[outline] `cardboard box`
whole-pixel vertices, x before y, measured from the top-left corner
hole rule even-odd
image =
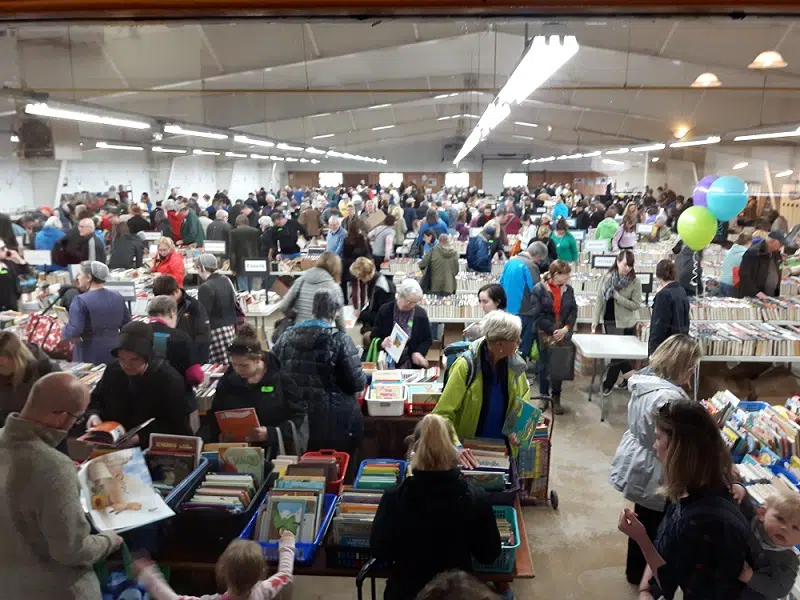
[[[776,367],[776,368],[764,374],[752,381],[751,386],[752,391],[751,395],[751,399],[769,403],[775,405],[781,405],[785,404],[786,400],[797,394],[797,391],[800,386],[800,380],[788,369],[784,367]]]
[[[699,383],[699,399],[709,399],[720,390],[728,390],[741,400],[747,400],[752,399],[752,387],[749,379],[738,377],[727,367],[723,364],[717,363],[701,363]]]

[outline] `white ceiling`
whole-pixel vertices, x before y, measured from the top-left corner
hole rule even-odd
[[[4,67],[5,82],[50,92],[53,98],[91,103],[110,109],[220,128],[230,128],[282,140],[380,156],[383,148],[439,139],[443,144],[468,134],[476,121],[469,118],[437,120],[446,115],[481,114],[493,95],[489,91],[464,93],[443,99],[434,99],[445,90],[474,89],[499,89],[518,61],[524,47],[525,23],[477,21],[414,22],[385,20],[359,23],[246,23],[122,26],[27,26],[16,28],[16,67]],[[575,35],[581,45],[580,53],[545,84],[549,87],[533,94],[477,151],[543,155],[553,150],[604,148],[636,141],[669,140],[675,123],[692,124],[691,136],[704,136],[780,124],[800,125],[800,29],[790,20],[773,21],[690,20],[563,22],[556,29],[531,21],[528,35],[557,32]],[[778,48],[791,65],[777,72],[750,71],[745,67],[760,51]],[[96,139],[146,141],[146,133],[82,124],[81,135]],[[714,71],[724,83],[721,90],[690,90],[685,88],[703,71]],[[0,128],[13,129],[13,102],[0,99]],[[216,143],[196,138],[178,138],[162,142],[212,148]],[[515,121],[534,122],[538,128],[515,125]],[[314,136],[334,133],[333,137],[315,140]],[[372,131],[383,125],[396,125],[391,129]],[[230,141],[216,146],[230,148]]]

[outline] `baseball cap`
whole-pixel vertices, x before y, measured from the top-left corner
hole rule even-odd
[[[783,245],[787,244],[786,243],[786,237],[782,232],[778,231],[773,231],[768,234],[768,238],[773,239],[778,241]]]
[[[214,270],[218,269],[218,263],[217,258],[213,254],[207,253],[202,253],[198,259],[198,263],[203,269],[208,270]]]

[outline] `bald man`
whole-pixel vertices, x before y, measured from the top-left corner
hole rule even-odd
[[[3,598],[27,598],[39,600],[101,600],[100,585],[93,569],[94,563],[108,556],[120,546],[122,539],[113,532],[92,535],[79,499],[78,477],[74,462],[54,448],[66,437],[68,431],[83,414],[89,404],[89,389],[71,374],[60,372],[46,375],[35,383],[21,412],[11,414],[0,432],[0,554],[0,584]]]
[[[83,218],[78,221],[78,226],[68,232],[66,239],[66,245],[65,249],[66,253],[67,264],[78,264],[87,260],[92,261],[106,262],[105,248],[101,238],[95,234],[95,226],[94,221],[90,218]]]

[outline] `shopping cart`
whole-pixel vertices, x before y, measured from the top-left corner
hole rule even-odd
[[[541,503],[549,503],[554,510],[558,510],[559,500],[557,492],[549,487],[549,483],[552,447],[552,439],[555,421],[555,414],[551,411],[546,437],[535,438],[532,443],[530,449],[520,449],[517,459],[517,468],[520,480],[520,504],[525,505],[533,505]],[[531,396],[531,402],[543,400],[551,401],[550,396]]]

